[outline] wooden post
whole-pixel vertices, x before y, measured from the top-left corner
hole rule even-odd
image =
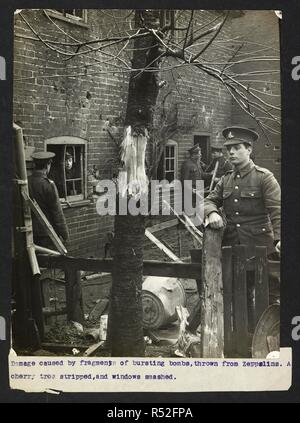
[[[223,304],[222,258],[222,252],[221,248],[223,232],[222,230],[213,230],[208,227],[205,232],[203,245],[202,280],[203,287],[202,296],[201,328],[202,340],[202,358],[222,358],[224,355],[224,322],[223,313],[224,309]]]
[[[234,323],[236,334],[236,351],[239,357],[249,357],[248,338],[248,315],[247,292],[247,280],[246,263],[247,257],[246,250],[246,246],[241,245],[233,247],[234,261],[233,259],[234,267],[234,274],[233,278],[234,284]]]
[[[255,325],[256,325],[264,312],[268,308],[269,304],[269,273],[268,268],[267,247],[256,247],[255,255],[256,257],[255,266]]]
[[[82,324],[84,321],[83,307],[82,298],[81,275],[80,271],[76,271],[76,269],[70,268],[65,268],[66,292],[67,316],[68,321],[72,321],[77,322]]]
[[[40,287],[38,279],[39,274],[39,270],[33,249],[33,238],[30,211],[23,200],[22,193],[28,191],[27,182],[26,164],[24,155],[23,140],[22,133],[18,130],[15,139],[13,151],[13,168],[20,179],[15,181],[13,188],[13,231],[13,263],[12,270],[13,296],[16,301],[16,310],[12,319],[14,339],[14,347],[17,349],[39,349],[44,331]],[[37,275],[36,278],[32,275]]]
[[[223,267],[223,274],[224,296],[224,353],[225,357],[231,357],[234,350],[233,341],[233,275],[232,262],[233,258],[232,251],[232,247],[223,247],[222,251]]]
[[[196,280],[199,299],[199,300],[189,316],[188,321],[189,325],[188,326],[188,330],[193,333],[197,333],[196,332],[201,323],[201,297],[203,289],[202,286],[202,282],[201,278]],[[202,263],[202,250],[200,249],[190,250],[192,263]]]

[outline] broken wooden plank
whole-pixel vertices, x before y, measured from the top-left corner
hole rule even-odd
[[[100,259],[78,258],[63,256],[58,257],[52,256],[40,255],[38,258],[40,266],[51,269],[64,269],[67,267],[77,270],[112,273],[114,263],[112,259]],[[144,268],[143,272],[144,276],[153,276],[170,277],[186,279],[198,279],[201,272],[201,263],[197,263],[193,264],[187,263],[162,262],[158,261],[144,261]]]
[[[201,322],[201,346],[203,358],[222,358],[224,355],[224,344],[223,293],[222,268],[222,244],[223,230],[214,230],[207,227],[204,235],[202,271],[202,299]]]
[[[54,244],[58,251],[61,255],[67,254],[67,250],[63,244],[59,237],[56,233],[53,227],[41,209],[36,201],[31,199],[27,193],[22,193],[23,196],[26,201],[29,205],[30,208],[43,228],[46,232]]]
[[[41,267],[52,269],[63,269],[68,266],[77,270],[92,272],[112,273],[114,264],[113,259],[102,259],[80,258],[76,258],[68,256],[57,256],[40,255],[38,257],[38,261]],[[144,276],[149,276],[176,277],[184,279],[198,279],[201,272],[201,263],[179,263],[155,261],[144,261],[144,270],[143,272]],[[274,262],[269,262],[269,269],[280,269],[280,263]]]
[[[170,258],[175,262],[181,263],[182,261],[168,248],[151,233],[146,229],[145,234],[148,239],[152,242],[162,251]]]
[[[84,357],[87,357],[91,356],[97,352],[105,343],[105,341],[101,341],[93,345],[86,350],[83,354]]]
[[[203,236],[203,233],[197,228],[189,217],[184,213],[183,214],[183,215],[185,219],[188,226],[192,228],[192,229],[196,235],[197,236],[202,240]],[[200,217],[198,214],[198,218],[200,219]],[[201,220],[203,223],[202,219]]]
[[[172,211],[179,221],[183,224],[193,237],[200,245],[201,247],[202,243],[202,237],[194,230],[195,226],[193,224],[191,225],[188,224],[186,220],[186,214],[184,219],[177,213],[175,209],[173,209],[171,205],[165,200],[164,199],[164,204],[168,206],[171,211]],[[200,231],[199,231],[201,235],[202,235]]]
[[[159,223],[161,224],[154,225],[150,227],[147,228],[148,231],[153,234],[154,233],[167,229],[171,228],[178,225],[178,221],[177,219],[173,219],[165,222]]]
[[[42,254],[47,254],[51,255],[60,256],[61,254],[57,251],[52,250],[47,248],[36,245],[34,247],[36,252]]]
[[[213,190],[214,184],[218,170],[219,166],[219,161],[217,161],[215,167],[212,178],[209,190],[210,193]]]

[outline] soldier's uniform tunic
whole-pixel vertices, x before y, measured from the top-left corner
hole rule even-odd
[[[191,159],[189,159],[184,162],[182,166],[181,177],[182,182],[185,181],[192,181],[192,184],[193,188],[196,188],[196,182],[199,180],[204,180],[210,177],[203,169],[201,162],[197,162]]]
[[[35,170],[29,178],[29,191],[31,198],[35,199],[43,212],[53,227],[57,234],[67,241],[69,235],[66,220],[61,206],[57,189],[55,183],[47,177],[47,170]],[[34,237],[35,242],[39,245],[44,247],[53,248],[52,243],[46,231],[33,214],[32,213],[32,218]]]
[[[266,246],[268,249],[268,255],[275,251],[274,244],[280,240],[281,220],[280,206],[281,200],[281,192],[279,184],[272,173],[268,170],[255,165],[251,160],[248,166],[240,171],[236,170],[229,171],[222,178],[213,191],[205,200],[205,216],[209,216],[213,212],[220,213],[220,208],[222,208],[226,218],[227,222],[223,240],[223,246],[232,246],[240,244],[248,246],[250,250],[248,255],[253,256],[255,246]]]

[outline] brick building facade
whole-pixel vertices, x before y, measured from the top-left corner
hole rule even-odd
[[[113,218],[98,216],[93,195],[95,178],[110,179],[116,174],[118,166],[118,147],[115,140],[122,137],[128,89],[129,73],[114,72],[109,64],[94,62],[83,54],[68,60],[57,52],[38,41],[38,37],[54,41],[64,40],[66,46],[58,46],[68,52],[68,45],[78,39],[88,41],[104,36],[110,30],[110,37],[114,31],[106,14],[99,10],[71,11],[67,14],[61,10],[46,14],[43,10],[27,11],[23,13],[25,20],[17,14],[15,25],[15,45],[14,120],[24,130],[29,172],[31,167],[30,154],[33,150],[38,151],[52,150],[56,152],[57,158],[62,157],[70,146],[74,154],[77,180],[64,206],[64,210],[70,230],[69,252],[73,255],[102,257],[106,234],[113,229]],[[204,73],[195,72],[192,68],[182,67],[160,76],[166,83],[159,96],[154,124],[159,128],[163,104],[169,114],[176,113],[176,130],[170,140],[170,144],[175,148],[167,151],[174,156],[174,175],[179,179],[181,165],[186,157],[187,149],[198,142],[203,146],[204,161],[210,160],[210,146],[212,142],[221,142],[220,133],[225,126],[243,121],[243,116],[235,106],[227,90],[220,82]],[[244,28],[253,28],[255,17],[247,12],[244,16],[228,20],[220,36],[229,38]],[[269,26],[261,29],[257,36],[260,40],[265,37],[265,30],[273,43],[278,43],[277,17],[266,11],[260,18],[269,22]],[[273,162],[265,160],[263,148],[257,155],[257,162],[278,172],[279,137],[275,143]],[[206,60],[221,60],[224,56],[223,46],[218,44],[212,50],[205,53]],[[217,12],[199,11],[204,25],[216,17]],[[134,16],[126,11],[118,11],[119,20],[132,20]]]

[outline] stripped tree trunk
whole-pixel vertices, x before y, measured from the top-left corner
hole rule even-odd
[[[141,299],[143,278],[143,251],[145,232],[144,216],[128,216],[117,215],[115,219],[115,249],[112,292],[109,329],[109,335],[111,346],[112,356],[126,357],[144,356],[145,350],[142,322],[142,303]],[[131,126],[132,135],[137,139],[137,149],[139,141],[144,142],[148,132],[152,128],[154,110],[159,90],[157,82],[157,76],[151,72],[133,71],[130,77],[128,100],[125,127]],[[135,40],[132,64],[133,69],[143,69],[149,65],[157,65],[157,59],[160,53],[155,36],[151,36]],[[159,24],[159,11],[147,11],[136,11],[136,26],[158,29]]]

